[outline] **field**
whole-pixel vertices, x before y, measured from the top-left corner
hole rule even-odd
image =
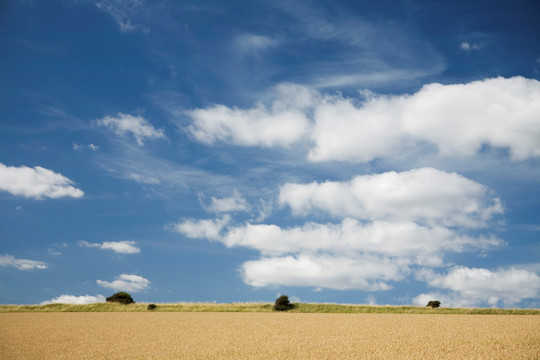
[[[2,312],[0,316],[0,359],[247,359],[483,359],[540,359],[540,315],[493,315],[362,313],[192,312]]]

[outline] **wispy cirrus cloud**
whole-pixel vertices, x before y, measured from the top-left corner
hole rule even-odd
[[[337,4],[330,5],[331,11],[311,2],[295,0],[296,1],[274,1],[273,5],[296,20],[290,30],[293,35],[301,34],[299,42],[295,46],[304,47],[306,37],[315,42],[323,49],[334,49],[330,52],[322,51],[318,60],[303,62],[303,70],[298,70],[301,74],[294,81],[317,88],[345,88],[349,87],[362,88],[400,83],[404,80],[412,81],[424,77],[442,72],[447,66],[443,57],[432,44],[415,35],[415,31],[403,24],[372,20],[347,11]],[[296,36],[292,36],[291,42],[295,42]]]
[[[0,255],[0,266],[5,267],[13,267],[19,270],[32,270],[36,269],[43,270],[48,268],[47,264],[41,261],[30,260],[26,259],[18,259],[11,255],[5,254],[7,255]]]
[[[137,30],[141,30],[144,32],[148,32],[149,30],[134,21],[133,18],[135,16],[144,9],[144,2],[141,0],[101,0],[95,3],[96,7],[112,17],[119,27],[121,32],[126,33],[132,32]]]
[[[239,52],[244,55],[257,54],[262,51],[270,49],[279,45],[280,43],[279,41],[271,37],[263,35],[253,34],[240,34],[235,37],[234,43]]]
[[[8,192],[14,195],[37,199],[50,198],[71,197],[78,198],[83,197],[84,193],[83,191],[73,186],[73,181],[63,175],[42,167],[38,166],[32,168],[24,166],[17,167],[4,165],[0,162],[0,190]]]

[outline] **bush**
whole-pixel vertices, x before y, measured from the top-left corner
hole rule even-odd
[[[134,303],[134,301],[131,296],[131,295],[125,292],[119,292],[107,298],[106,299],[107,302],[116,302],[124,304],[130,304]]]
[[[277,298],[275,302],[274,309],[278,311],[286,311],[293,308],[295,306],[289,302],[288,296],[284,295],[283,295],[278,298]]]
[[[437,308],[440,306],[441,302],[439,301],[429,301],[427,305],[426,306],[426,307]]]
[[[147,310],[151,311],[156,309],[158,307],[154,304],[149,304],[147,308]]]

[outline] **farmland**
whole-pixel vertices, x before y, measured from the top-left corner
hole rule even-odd
[[[0,358],[5,359],[272,359],[280,358],[293,359],[436,359],[540,359],[540,315],[500,315],[376,313],[226,312],[53,312],[8,312],[0,313]]]

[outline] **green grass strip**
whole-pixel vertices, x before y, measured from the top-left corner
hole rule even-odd
[[[540,309],[509,309],[487,308],[449,308],[443,307],[435,309],[416,306],[384,306],[329,304],[322,303],[296,303],[293,309],[286,311],[292,313],[362,313],[385,314],[464,314],[487,315],[540,315]],[[127,305],[112,303],[97,303],[85,305],[57,304],[39,305],[0,305],[0,313],[25,312],[151,312],[147,308],[149,303],[138,303]],[[152,312],[274,312],[272,303],[181,303],[159,304]]]

